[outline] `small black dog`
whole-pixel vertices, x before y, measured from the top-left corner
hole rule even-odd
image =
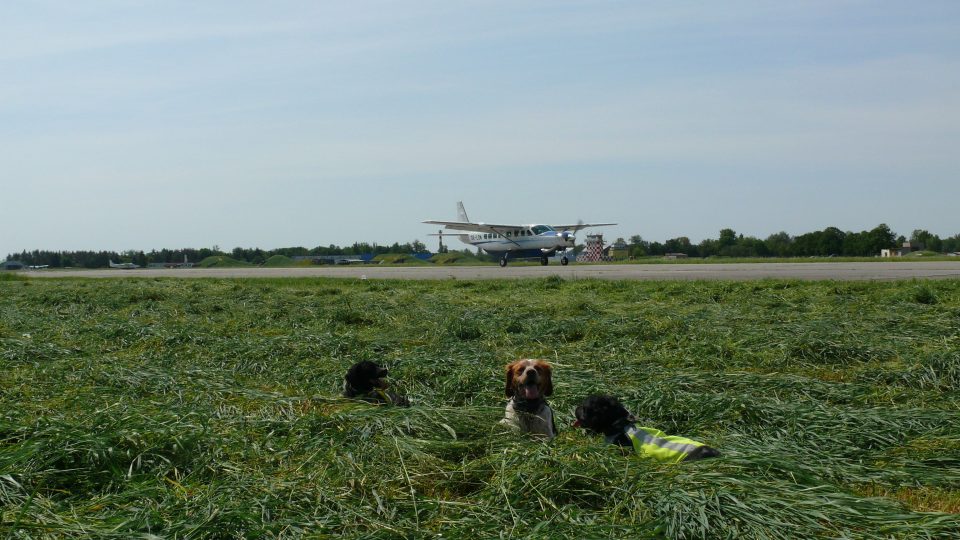
[[[373,403],[391,404],[406,407],[410,405],[409,401],[406,397],[387,390],[388,386],[386,379],[388,370],[371,361],[362,361],[356,363],[349,368],[346,374],[344,384],[344,397],[357,399]]]
[[[575,410],[576,421],[573,426],[582,427],[593,433],[603,434],[607,443],[633,448],[638,455],[654,457],[659,460],[675,462],[687,461],[720,456],[719,451],[702,443],[678,436],[669,436],[654,428],[636,426],[637,419],[631,415],[615,397],[602,395],[590,395]]]

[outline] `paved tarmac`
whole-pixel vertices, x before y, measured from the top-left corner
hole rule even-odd
[[[463,279],[467,280],[541,278],[554,275],[569,279],[640,280],[746,280],[769,279],[838,280],[960,279],[960,260],[956,261],[906,262],[871,262],[751,263],[724,264],[676,263],[652,264],[615,264],[611,265],[581,264],[539,266],[525,265],[513,265],[502,268],[495,266],[431,266],[387,267],[371,265],[331,266],[319,266],[306,268],[215,268],[171,269],[39,270],[22,272],[31,277],[118,278],[149,278],[164,277],[187,278],[294,278],[325,277],[355,279],[398,279],[403,280],[442,279]]]

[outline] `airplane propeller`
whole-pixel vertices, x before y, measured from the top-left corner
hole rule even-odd
[[[565,242],[570,241],[575,241],[575,233],[580,227],[584,223],[582,219],[579,219],[576,228],[572,231],[566,229],[561,232],[560,236]]]

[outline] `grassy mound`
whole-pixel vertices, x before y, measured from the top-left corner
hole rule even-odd
[[[960,282],[627,282],[543,280],[416,282],[324,279],[162,280],[130,279],[0,281],[0,524],[9,537],[207,537],[486,538],[951,538],[960,528]],[[578,401],[593,392],[614,393],[645,424],[707,442],[724,453],[721,458],[673,466],[646,461],[569,427]],[[528,438],[503,428],[503,364],[519,357],[547,357],[555,366],[553,405],[561,435],[551,443]],[[340,398],[343,374],[351,363],[368,357],[388,366],[395,388],[412,398],[411,408],[376,406]]]
[[[250,266],[250,264],[244,261],[240,261],[226,256],[211,256],[204,259],[196,265],[203,268],[220,267],[243,267]]]
[[[280,255],[275,255],[270,257],[264,262],[263,267],[291,267],[296,266],[295,261],[291,258],[286,256]]]

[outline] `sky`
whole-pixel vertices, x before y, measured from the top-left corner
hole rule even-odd
[[[237,1],[113,0],[87,1],[0,2],[0,257],[23,250],[114,250],[318,246],[421,241],[436,249],[435,228],[422,220],[456,220],[456,201],[463,201],[471,220],[501,223],[617,222],[601,230],[608,240],[639,235],[649,241],[716,238],[723,227],[759,239],[783,230],[795,236],[832,226],[858,232],[885,223],[899,235],[921,228],[944,237],[960,234],[960,1],[944,1],[539,1]]]

